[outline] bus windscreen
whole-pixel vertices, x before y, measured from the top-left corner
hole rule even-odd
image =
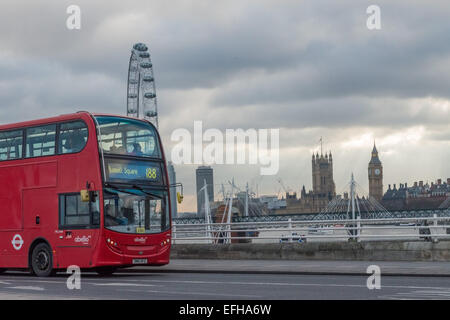
[[[98,124],[100,139],[99,139],[102,150],[105,154],[128,155],[139,157],[145,157],[160,158],[161,154],[158,142],[156,131],[154,127],[147,123],[142,121],[132,119],[109,116],[97,116],[96,120]]]

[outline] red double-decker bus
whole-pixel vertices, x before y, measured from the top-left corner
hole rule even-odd
[[[91,268],[101,274],[112,274],[117,268],[137,265],[163,265],[169,263],[171,228],[169,184],[165,159],[160,136],[151,122],[120,116],[79,112],[56,117],[0,126],[0,273],[8,269],[29,268],[36,276],[46,276],[72,265],[82,268]]]

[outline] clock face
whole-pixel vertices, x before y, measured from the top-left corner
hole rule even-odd
[[[380,175],[381,172],[380,169],[375,169],[374,173],[376,174],[374,175]]]

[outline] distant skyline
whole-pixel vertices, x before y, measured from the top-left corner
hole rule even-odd
[[[284,196],[284,191],[281,185],[277,180],[281,178],[285,186],[293,192],[297,192],[297,196],[300,196],[302,186],[305,185],[306,191],[312,190],[311,162],[309,157],[309,160],[303,167],[307,172],[302,171],[297,173],[298,177],[304,177],[304,181],[293,177],[279,175],[273,176],[265,176],[263,177],[255,175],[255,177],[245,181],[233,174],[229,177],[225,176],[223,171],[228,172],[225,165],[220,165],[212,166],[214,169],[214,179],[220,181],[215,183],[216,194],[216,198],[221,199],[222,195],[219,191],[222,183],[229,189],[228,181],[234,178],[238,181],[238,186],[241,190],[245,190],[245,183],[249,182],[251,191],[255,193],[259,190],[259,195],[280,195]],[[337,194],[341,195],[345,192],[349,192],[345,187],[349,183],[351,173],[354,173],[355,179],[358,184],[362,186],[364,192],[368,194],[369,190],[368,183],[367,169],[370,158],[370,153],[373,147],[373,144],[369,149],[365,167],[358,171],[349,171],[348,178],[343,174],[343,170],[336,166],[335,154],[333,152],[334,172],[334,179],[336,183],[336,175],[340,179],[336,186]],[[384,168],[383,189],[383,193],[387,191],[389,184],[393,189],[394,183],[398,189],[401,184],[407,183],[411,187],[416,182],[423,181],[424,185],[434,183],[439,179],[446,183],[450,175],[446,176],[441,176],[437,175],[433,177],[420,176],[416,174],[402,176],[397,180],[386,176],[386,172],[391,173],[396,171],[391,168],[386,168],[381,155],[380,156]],[[364,166],[364,158],[360,157],[355,168],[359,168]],[[194,208],[183,210],[187,212],[195,212],[195,205]],[[317,149],[312,154],[321,153]],[[194,173],[197,166],[192,165]],[[399,168],[406,172],[408,168]],[[191,195],[187,195],[188,201],[190,196]],[[290,184],[293,180],[295,184]],[[250,166],[246,167],[251,170]]]
[[[450,177],[450,45],[448,34],[450,27],[450,1],[442,0],[431,3],[420,0],[376,1],[381,10],[381,30],[368,30],[366,8],[373,3],[365,0],[314,0],[202,1],[172,0],[112,2],[80,0],[76,3],[81,9],[81,30],[66,29],[67,8],[73,1],[44,0],[37,2],[18,0],[2,0],[0,6],[0,123],[16,122],[83,110],[126,115],[126,89],[128,61],[132,45],[138,41],[148,45],[154,67],[158,100],[160,133],[168,156],[174,143],[169,138],[176,128],[192,129],[195,120],[203,120],[204,128],[231,129],[280,129],[280,169],[276,176],[260,176],[258,165],[213,165],[216,186],[234,178],[237,185],[244,189],[246,181],[261,194],[276,194],[281,188],[277,179],[298,192],[302,185],[311,190],[311,154],[320,150],[319,138],[323,137],[323,151],[332,151],[336,192],[341,194],[353,171],[357,181],[368,191],[367,166],[375,139],[384,171],[384,192],[388,185],[424,180],[429,182]],[[179,207],[179,212],[196,210],[195,165],[175,165],[177,180],[184,184],[185,200]]]

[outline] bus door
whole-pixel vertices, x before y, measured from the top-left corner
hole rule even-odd
[[[58,194],[59,208],[59,228],[57,232],[57,259],[59,268],[66,268],[71,265],[76,265],[82,268],[87,268],[92,266],[93,254],[97,245],[99,236],[100,216],[99,201],[97,196],[94,202],[85,202],[81,201],[80,193],[71,193],[67,194]]]
[[[56,192],[54,186],[44,186],[38,187],[26,188],[22,190],[22,217],[24,229],[24,234],[23,238],[24,242],[23,250],[21,253],[25,258],[25,266],[28,266],[28,252],[31,242],[38,238],[46,240],[50,245],[52,249],[54,249],[55,243],[55,236],[54,231],[58,224],[58,204],[55,196]]]

